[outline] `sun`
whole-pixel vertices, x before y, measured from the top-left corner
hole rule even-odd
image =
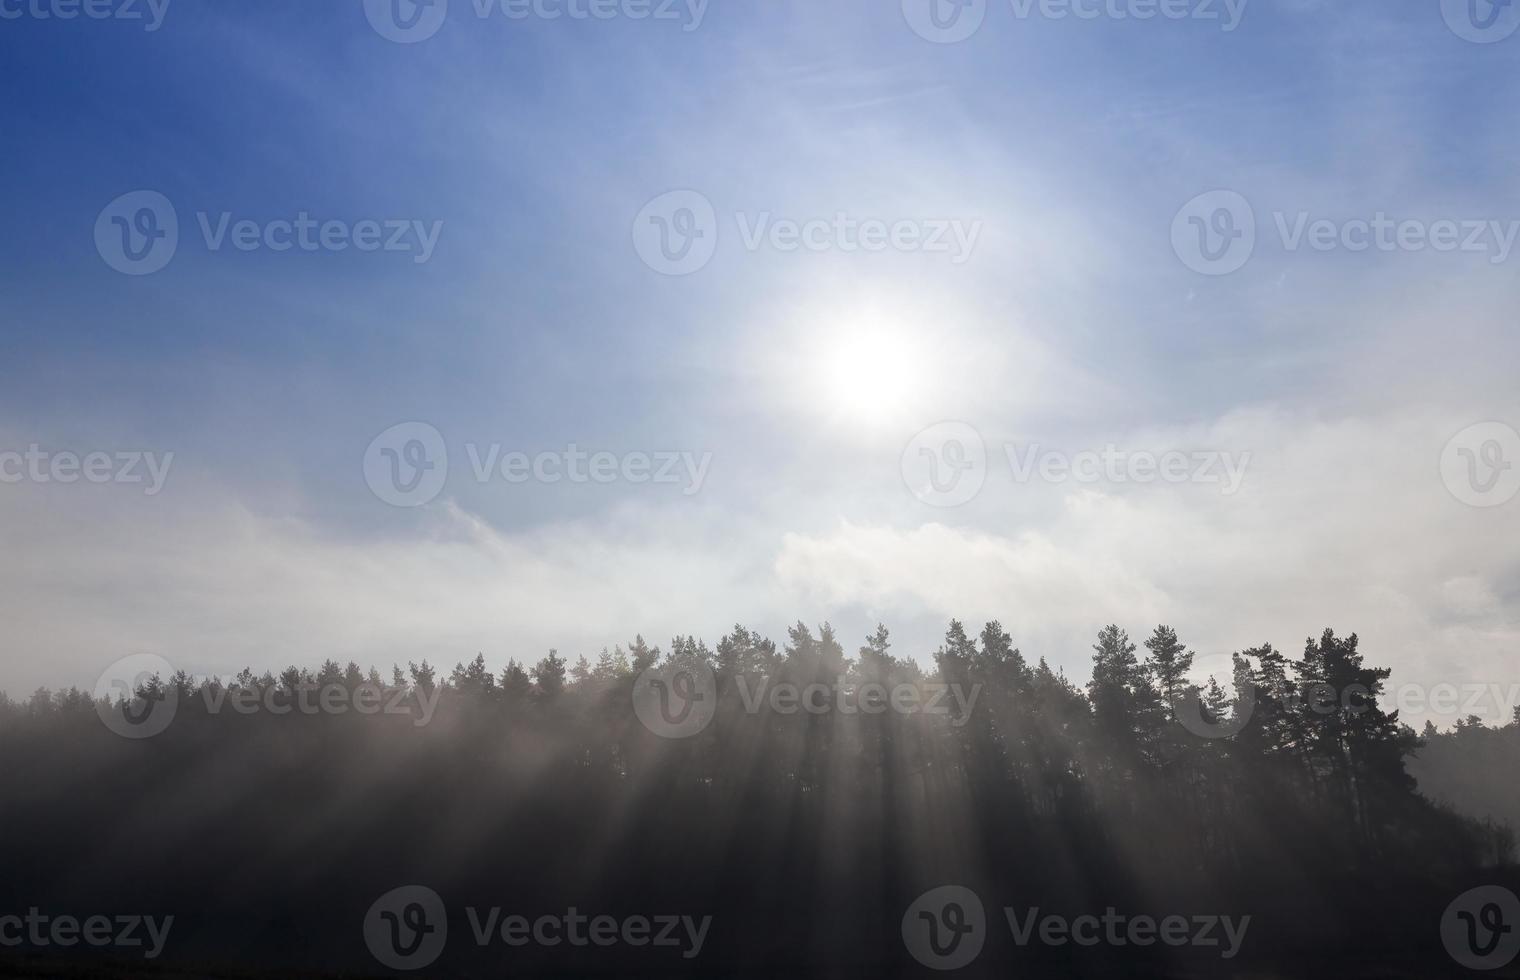
[[[888,422],[903,412],[911,400],[915,373],[912,346],[897,330],[854,325],[841,330],[824,344],[820,360],[824,402],[836,416],[862,423]]]
[[[944,308],[927,308],[926,302],[885,282],[868,288],[833,287],[821,295],[800,295],[746,332],[747,360],[765,380],[766,410],[821,429],[834,438],[873,442],[921,430],[925,416],[942,417],[947,408],[948,359],[945,348],[954,341],[944,323]]]

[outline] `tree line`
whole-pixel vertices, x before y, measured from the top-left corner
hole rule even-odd
[[[121,740],[99,723],[100,702],[76,689],[0,700],[0,762],[14,791],[0,799],[0,819],[57,846],[52,860],[5,843],[9,894],[79,899],[63,885],[196,910],[203,953],[275,960],[301,935],[304,967],[362,962],[362,944],[345,923],[374,896],[409,880],[438,883],[439,891],[543,906],[664,904],[715,916],[709,954],[746,969],[893,964],[897,921],[917,893],[947,881],[1054,909],[1239,907],[1258,916],[1263,961],[1332,944],[1347,959],[1346,934],[1365,936],[1380,956],[1427,956],[1428,916],[1450,882],[1512,864],[1515,836],[1492,812],[1477,820],[1420,794],[1408,762],[1434,747],[1454,786],[1463,781],[1438,732],[1422,737],[1379,704],[1390,670],[1367,663],[1357,636],[1326,630],[1292,658],[1266,644],[1234,655],[1232,677],[1193,682],[1194,655],[1172,627],[1158,626],[1139,643],[1114,624],[1097,633],[1086,685],[1024,653],[998,621],[973,634],[954,620],[927,669],[896,653],[883,626],[849,653],[831,626],[793,625],[780,644],[738,625],[713,646],[679,635],[665,652],[642,639],[572,663],[554,651],[532,666],[513,660],[496,673],[481,654],[444,674],[425,661],[382,674],[350,663],[206,680],[180,673],[146,680],[138,695],[177,701],[175,722],[155,739]],[[689,738],[665,738],[639,722],[631,705],[639,678],[653,667],[712,677],[713,719]],[[240,714],[206,708],[240,692],[293,694],[303,686],[399,691],[406,715]],[[958,687],[976,698],[944,700],[944,711],[840,710],[870,689]],[[780,712],[750,695],[762,681],[845,692],[821,711]],[[238,875],[235,891],[173,860],[191,838],[212,866]],[[1018,950],[1058,969],[1072,950]],[[565,954],[537,949],[526,962],[566,968]],[[1468,731],[1453,738],[1512,738],[1519,729]],[[437,705],[426,727],[416,725],[424,700]]]

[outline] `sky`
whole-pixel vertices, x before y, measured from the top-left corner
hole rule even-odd
[[[1400,687],[1460,686],[1471,711],[1405,704],[1405,720],[1508,717],[1520,682],[1520,389],[1515,375],[1520,141],[1505,99],[1520,55],[1520,7],[1481,0],[877,0],[859,4],[669,0],[280,0],[202,5],[176,0],[0,0],[0,176],[9,231],[0,247],[0,690],[91,684],[116,659],[150,652],[200,676],[348,659],[370,664],[589,655],[631,639],[693,634],[712,644],[737,622],[782,639],[788,623],[831,621],[851,652],[879,620],[893,631],[895,651],[929,665],[949,620],[1001,621],[1024,651],[1085,682],[1095,633],[1112,621],[1139,639],[1166,622],[1198,653],[1198,674],[1228,675],[1228,653],[1270,642],[1292,655],[1326,627],[1354,633]]]

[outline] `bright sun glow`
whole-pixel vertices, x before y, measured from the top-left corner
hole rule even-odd
[[[827,341],[820,359],[825,400],[837,415],[860,422],[871,423],[890,421],[905,409],[913,396],[914,360],[912,345],[896,330],[852,325]]]

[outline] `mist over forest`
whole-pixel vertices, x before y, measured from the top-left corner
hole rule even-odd
[[[854,975],[859,968],[906,976],[917,967],[899,937],[906,909],[936,887],[968,888],[993,912],[978,968],[1055,970],[1070,975],[1375,975],[1445,960],[1435,923],[1450,900],[1479,881],[1515,879],[1512,780],[1520,729],[1468,724],[1423,738],[1377,705],[1388,675],[1352,636],[1327,630],[1293,657],[1265,645],[1236,655],[1234,677],[1193,684],[1191,651],[1164,625],[1138,643],[1112,625],[1094,640],[1091,680],[1079,685],[1021,650],[996,621],[975,634],[953,621],[927,672],[894,651],[885,626],[850,651],[829,626],[794,625],[780,644],[740,626],[710,647],[680,636],[665,651],[642,640],[571,663],[557,654],[494,671],[481,654],[446,673],[426,663],[380,671],[336,663],[222,680],[140,675],[131,701],[71,689],[0,701],[0,759],[7,783],[0,907],[131,908],[174,917],[169,938],[146,965],[156,969],[208,963],[334,971],[377,969],[360,923],[379,897],[418,885],[443,898],[450,933],[437,976],[507,968],[567,975],[613,969],[656,975]],[[566,909],[617,916],[671,914],[684,946],[511,945],[489,928],[513,914]],[[1075,917],[1115,910],[1229,924],[1205,944],[1101,947],[1016,941],[1033,914]],[[155,714],[169,722],[149,738],[123,737]]]
[[[1520,329],[1520,131],[1510,108],[1520,67],[1519,0],[0,0],[0,975],[0,980],[673,980],[1458,980],[1520,980]]]

